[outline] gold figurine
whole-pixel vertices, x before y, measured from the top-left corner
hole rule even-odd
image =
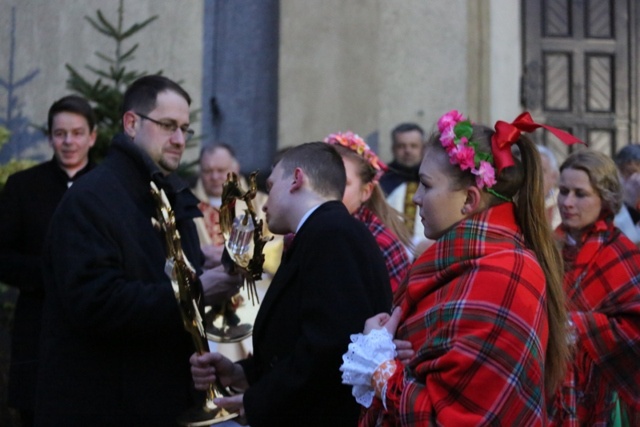
[[[180,310],[185,328],[191,335],[196,350],[200,355],[209,351],[207,337],[198,306],[199,301],[197,289],[199,280],[194,269],[184,254],[181,244],[180,235],[177,229],[173,210],[163,190],[159,190],[155,183],[151,181],[151,191],[156,202],[158,218],[152,218],[153,224],[164,232],[167,248],[167,259],[165,267],[165,271],[170,278]],[[184,426],[206,426],[228,420],[237,417],[238,413],[231,413],[224,409],[216,406],[212,399],[217,397],[228,396],[227,392],[211,385],[206,393],[205,402],[193,408],[178,418],[177,422]]]

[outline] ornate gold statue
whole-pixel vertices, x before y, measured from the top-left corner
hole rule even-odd
[[[223,257],[223,263],[228,270],[240,273],[244,279],[245,293],[253,305],[260,303],[256,287],[256,281],[262,279],[264,259],[263,249],[266,243],[270,241],[272,237],[265,237],[263,233],[264,225],[262,219],[258,220],[253,201],[257,193],[257,187],[256,180],[257,172],[253,172],[249,178],[249,188],[246,192],[242,190],[238,177],[235,173],[230,173],[223,187],[222,200],[220,211],[220,226],[225,242],[225,251]],[[248,310],[243,309],[247,303],[243,295],[239,293],[224,304],[213,308],[207,315],[207,335],[210,340],[223,343],[232,343],[242,341],[251,335],[253,318],[242,318],[249,317]],[[241,200],[246,204],[246,208],[241,216],[236,216],[236,200]]]
[[[167,248],[167,259],[165,267],[165,271],[170,278],[180,310],[185,328],[191,335],[196,350],[200,355],[209,351],[207,338],[199,308],[198,278],[194,269],[186,257],[182,249],[180,235],[177,229],[173,210],[163,190],[159,190],[153,181],[151,183],[151,190],[157,205],[157,218],[152,218],[153,224],[164,232]],[[206,393],[205,402],[179,417],[177,421],[182,426],[207,426],[237,417],[238,413],[231,413],[224,409],[216,406],[212,399],[217,397],[228,396],[227,392],[211,385]]]

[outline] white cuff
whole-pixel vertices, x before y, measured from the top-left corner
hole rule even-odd
[[[343,372],[342,377],[342,382],[353,386],[352,393],[358,403],[366,407],[370,406],[375,395],[375,391],[371,385],[371,377],[378,366],[382,363],[388,360],[394,359],[396,355],[395,346],[392,340],[393,338],[385,328],[373,330],[366,335],[361,334],[355,334],[350,337],[352,342],[349,346],[347,351],[343,356],[343,363],[340,369]]]

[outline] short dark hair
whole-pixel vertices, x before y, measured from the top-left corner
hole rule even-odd
[[[640,172],[640,144],[634,143],[626,146],[619,150],[614,157],[614,161],[618,169],[625,179],[626,178],[633,173]]]
[[[137,78],[127,89],[124,95],[122,110],[123,115],[126,111],[134,110],[143,114],[149,113],[156,107],[158,94],[165,91],[172,91],[178,94],[186,100],[189,105],[191,104],[191,97],[179,84],[168,78],[160,75],[150,75]]]
[[[48,112],[48,135],[51,136],[54,117],[58,114],[64,112],[74,113],[83,116],[86,120],[90,131],[94,131],[97,121],[94,111],[87,100],[81,96],[73,95],[68,95],[58,100],[52,104]]]
[[[391,140],[393,145],[397,144],[396,143],[396,134],[414,131],[418,131],[422,136],[424,140],[424,131],[422,127],[415,123],[410,122],[406,122],[398,125],[391,131]]]
[[[332,145],[321,142],[310,142],[286,149],[282,154],[282,156],[278,163],[283,170],[284,176],[291,176],[296,168],[301,168],[309,178],[312,188],[320,195],[337,200],[341,200],[343,196],[346,184],[346,173],[342,158]]]

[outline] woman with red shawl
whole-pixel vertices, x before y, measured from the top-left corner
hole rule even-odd
[[[537,148],[523,133],[541,127],[525,112],[512,123],[499,121],[494,129],[472,124],[457,111],[451,111],[440,118],[437,132],[429,139],[420,169],[420,186],[414,198],[419,208],[426,237],[436,241],[413,264],[408,277],[395,295],[396,308],[391,315],[383,313],[368,320],[363,334],[353,335],[349,350],[343,357],[343,382],[352,385],[355,399],[364,406],[359,426],[452,426],[501,425],[543,426],[547,421],[545,393],[553,390],[563,377],[567,357],[566,316],[562,291],[562,268],[545,215],[541,163]],[[409,344],[415,353],[406,359],[392,341],[393,337]],[[544,126],[570,144],[579,141],[567,133]],[[514,143],[519,147],[520,159],[514,158],[511,148]]]
[[[572,355],[567,374],[555,399],[550,414],[553,426],[612,426],[617,416],[622,425],[639,426],[640,420],[635,415],[640,407],[640,250],[613,225],[614,214],[621,208],[622,192],[615,164],[607,155],[582,149],[568,157],[561,167],[558,202],[562,222],[556,232],[561,245],[565,267],[564,286],[568,309]]]

